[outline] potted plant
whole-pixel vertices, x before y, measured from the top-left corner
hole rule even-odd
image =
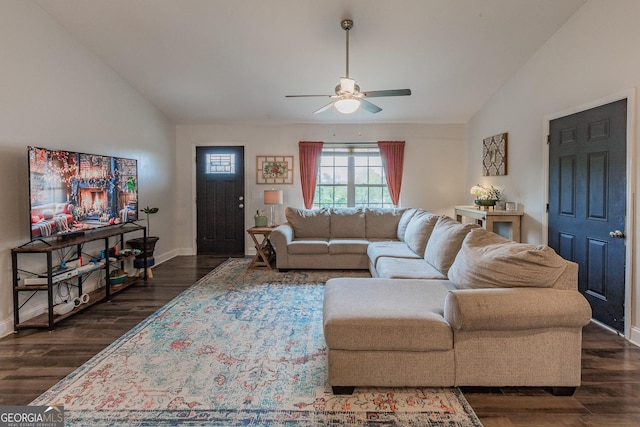
[[[488,188],[487,188],[478,184],[471,188],[470,194],[474,194],[476,198],[473,202],[480,208],[495,206],[496,202],[500,200],[503,196],[502,191],[492,185]]]
[[[267,218],[262,210],[257,210],[255,215],[254,216],[255,226],[258,227],[266,227],[268,219]]]
[[[128,240],[127,243],[132,249],[140,251],[136,256],[139,265],[141,262],[142,264],[146,254],[147,260],[147,267],[154,265],[153,255],[156,244],[160,237],[150,235],[150,215],[157,213],[160,208],[148,206],[140,210],[146,215],[147,227],[146,247],[144,243],[144,238],[139,238]],[[134,262],[134,267],[139,268],[143,268],[139,266]]]

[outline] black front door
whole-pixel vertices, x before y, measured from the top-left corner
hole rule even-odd
[[[579,288],[591,304],[594,318],[619,331],[624,331],[625,274],[625,243],[624,239],[626,204],[626,135],[627,99],[619,101],[550,121],[549,174],[549,221],[548,237],[549,245],[565,258],[579,264]]]
[[[197,254],[212,254],[230,256],[244,256],[245,229],[244,224],[244,147],[234,146],[225,147],[196,147],[197,240]]]

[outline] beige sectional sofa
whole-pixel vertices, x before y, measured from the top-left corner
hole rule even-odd
[[[288,207],[284,210],[287,222],[274,229],[270,236],[270,240],[276,251],[276,265],[278,269],[366,269],[370,266],[367,254],[369,243],[379,241],[401,241],[404,237],[404,231],[412,216],[404,214],[409,209],[331,209],[325,208],[314,210],[299,209]]]
[[[471,224],[463,224],[445,216],[437,216],[418,209],[380,211],[367,223],[367,210],[339,213],[338,228],[332,228],[335,211],[318,212],[287,209],[289,223],[271,233],[279,268],[328,268],[320,264],[326,261],[341,268],[370,268],[373,278],[341,278],[328,280],[325,289],[323,327],[328,350],[328,379],[335,393],[349,393],[356,386],[551,386],[556,394],[569,394],[580,384],[582,327],[590,321],[591,310],[587,301],[577,290],[577,265],[563,259],[547,246],[516,243]],[[325,237],[296,234],[306,219],[322,216]],[[348,238],[346,230],[356,229],[351,215],[364,218],[364,227],[358,228],[358,238]],[[390,227],[367,227],[384,218],[396,226],[394,237]],[[301,246],[292,251],[286,249],[297,244]]]

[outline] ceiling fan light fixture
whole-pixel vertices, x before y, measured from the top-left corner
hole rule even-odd
[[[343,114],[350,114],[358,110],[360,106],[360,100],[352,98],[345,98],[337,100],[334,104],[335,109],[339,112]]]
[[[341,78],[340,81],[340,88],[342,92],[352,94],[355,92],[355,80],[348,78]]]

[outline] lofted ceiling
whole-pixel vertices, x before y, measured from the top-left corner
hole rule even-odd
[[[466,123],[550,37],[584,4],[585,0],[188,0],[34,0],[77,40],[86,46],[175,123]],[[350,74],[364,91],[411,88],[412,96],[370,99],[384,110],[374,115],[365,111],[343,116],[331,110],[315,115],[311,113],[331,100],[322,98],[284,98],[287,94],[331,94],[345,72],[345,34],[339,25],[343,18],[353,19],[354,27],[350,33]]]

